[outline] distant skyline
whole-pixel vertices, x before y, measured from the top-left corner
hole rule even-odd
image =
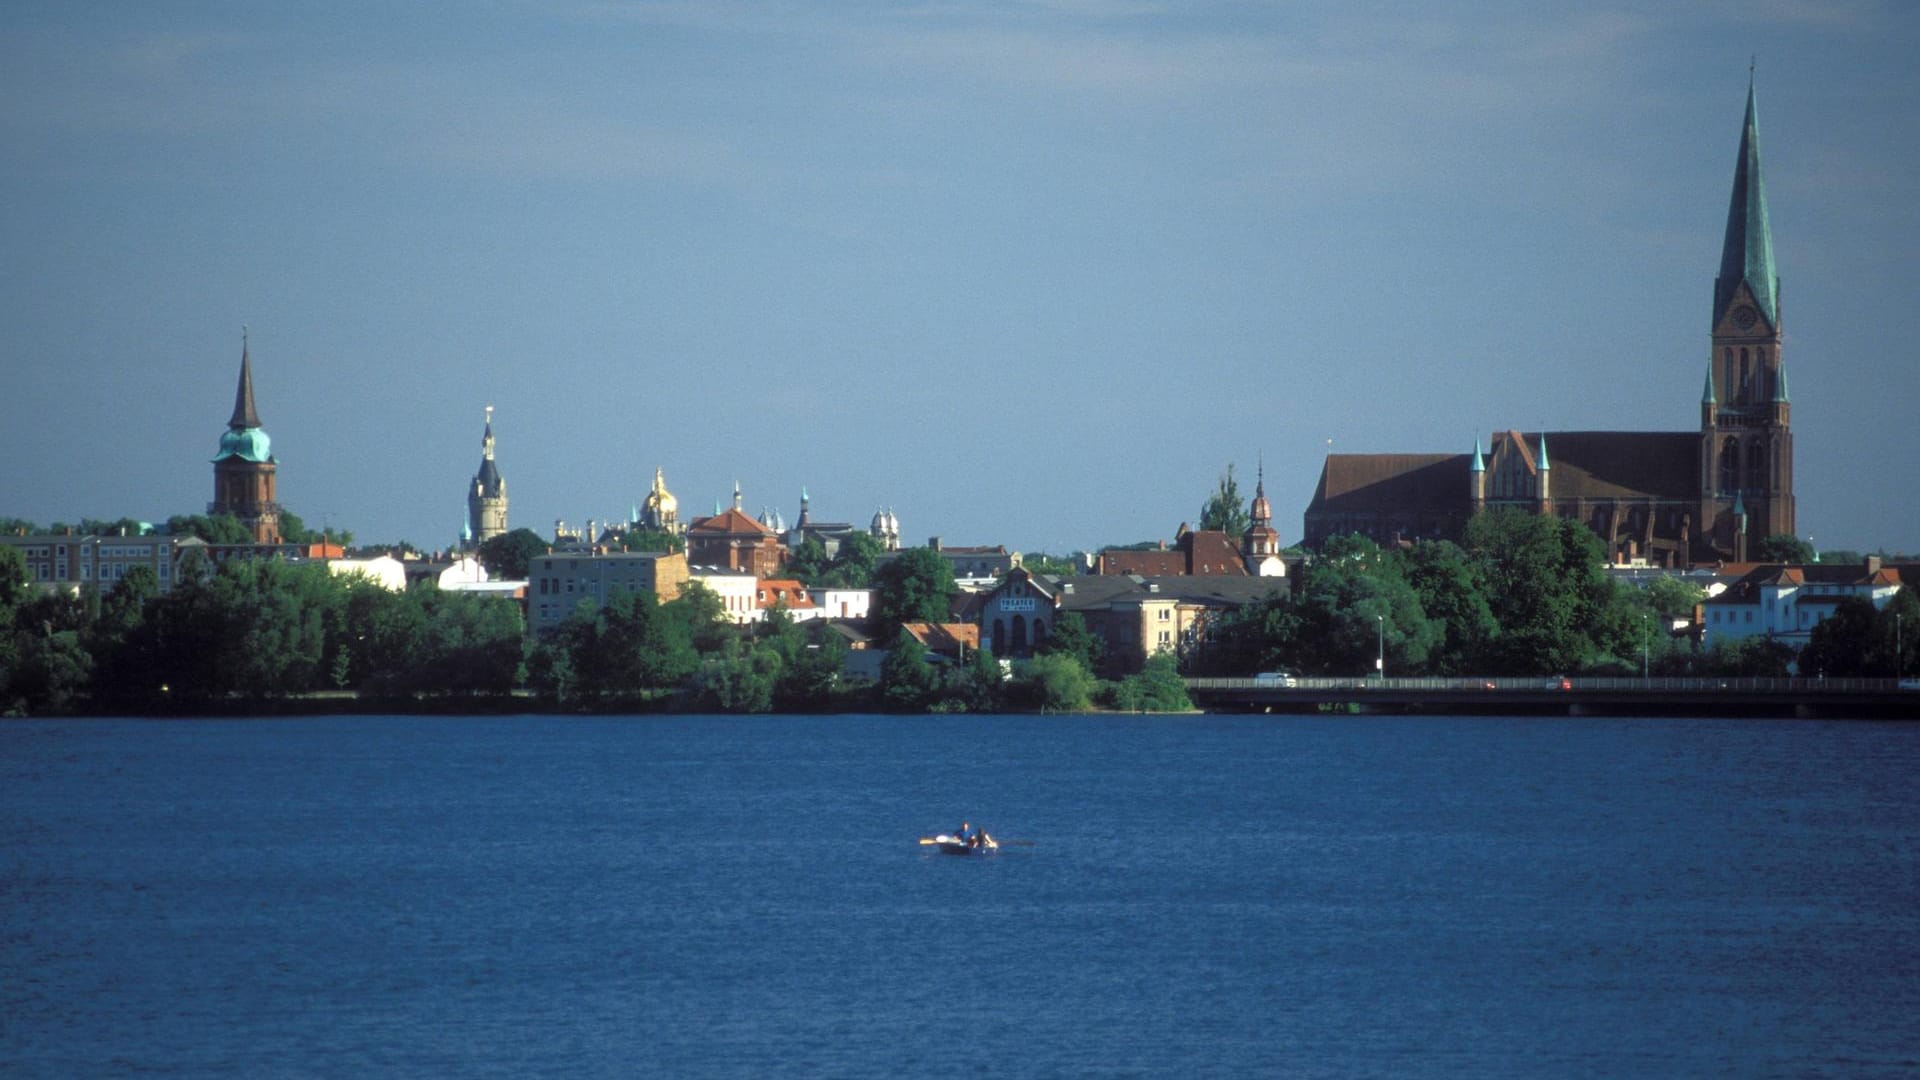
[[[687,518],[728,501],[737,479],[749,513],[772,505],[793,521],[803,486],[818,518],[862,523],[889,506],[909,543],[992,544],[1057,552],[1173,537],[1232,461],[1249,498],[1260,459],[1283,543],[1296,543],[1325,452],[1465,452],[1494,429],[1697,431],[1710,313],[1750,64],[1754,61],[1791,392],[1801,535],[1822,548],[1920,550],[1919,364],[1906,340],[1920,269],[1920,37],[1905,5],[1870,2],[1490,4],[1452,15],[1425,4],[1158,3],[1142,0],[916,5],[498,0],[463,6],[14,3],[0,13],[0,351],[1,515],[48,521],[204,512],[248,325],[259,413],[279,461],[279,499],[312,526],[437,548],[457,539],[489,404],[514,528],[624,518],[661,467]]]

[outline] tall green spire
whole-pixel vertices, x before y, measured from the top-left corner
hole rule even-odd
[[[1485,467],[1480,442],[1476,434],[1473,455],[1470,465],[1470,472],[1485,472]]]
[[[1721,318],[1742,281],[1747,282],[1769,327],[1778,329],[1778,287],[1761,164],[1756,95],[1750,72],[1750,84],[1727,221],[1721,264],[1716,282],[1714,320]]]
[[[1703,394],[1701,401],[1703,405],[1718,404],[1714,388],[1713,379],[1712,362],[1709,358],[1707,369]]]

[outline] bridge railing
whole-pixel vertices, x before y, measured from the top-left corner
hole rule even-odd
[[[1659,693],[1696,694],[1720,692],[1736,693],[1853,694],[1907,691],[1920,700],[1920,682],[1887,678],[1664,677],[1554,677],[1532,676],[1375,678],[1362,676],[1340,677],[1297,676],[1277,678],[1187,678],[1189,691],[1244,691],[1281,692],[1292,690],[1307,692],[1347,691],[1387,693],[1417,691],[1469,694],[1474,692],[1515,693],[1577,692],[1636,694]]]

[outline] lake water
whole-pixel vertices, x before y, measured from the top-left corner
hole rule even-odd
[[[1838,722],[1233,717],[1158,718],[334,718],[239,721],[29,721],[0,723],[0,1076],[1096,1076],[1876,1076],[1920,1071],[1920,726]],[[914,842],[967,818],[1020,845],[983,858],[940,856]]]

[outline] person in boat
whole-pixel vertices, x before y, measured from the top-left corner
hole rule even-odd
[[[971,838],[973,830],[969,822],[963,821],[954,834],[956,840],[971,845]]]

